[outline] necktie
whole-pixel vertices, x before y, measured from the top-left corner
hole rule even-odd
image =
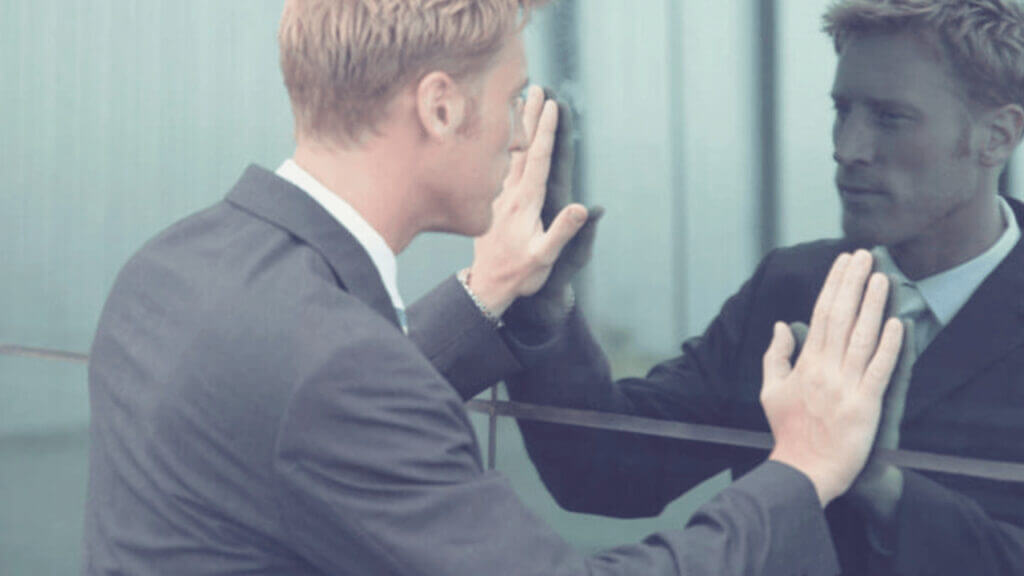
[[[897,285],[896,289],[897,305],[895,312],[901,319],[914,321],[914,344],[916,353],[920,355],[935,336],[938,323],[916,285],[912,282],[904,278],[896,279]]]
[[[941,327],[937,319],[932,312],[915,282],[908,279],[898,267],[884,247],[878,246],[871,251],[875,261],[877,271],[887,274],[894,287],[891,304],[890,313],[904,320],[912,320],[914,324],[914,350],[919,356],[936,335]]]

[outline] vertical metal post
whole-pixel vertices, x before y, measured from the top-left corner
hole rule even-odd
[[[685,334],[689,315],[689,292],[688,275],[690,262],[688,236],[689,231],[688,220],[689,214],[688,195],[698,193],[686,187],[687,166],[685,161],[686,145],[686,121],[684,103],[686,99],[685,60],[683,36],[684,8],[679,0],[665,0],[667,51],[666,60],[669,96],[669,122],[671,127],[669,138],[671,153],[671,188],[670,201],[672,213],[672,240],[671,244],[672,280],[672,329],[674,334]]]
[[[496,412],[495,403],[498,399],[498,385],[491,386],[491,392],[490,396],[491,402],[488,412],[489,416],[488,443],[487,466],[489,470],[494,470],[496,466],[497,421],[498,417]]]
[[[777,150],[778,136],[778,75],[777,56],[778,51],[777,34],[777,0],[759,0],[758,5],[757,24],[759,41],[756,45],[759,51],[757,59],[759,87],[760,177],[759,203],[760,223],[759,247],[762,257],[778,245],[779,208],[778,187],[778,154]]]

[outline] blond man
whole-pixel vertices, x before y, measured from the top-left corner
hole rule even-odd
[[[396,288],[395,256],[419,233],[431,229],[473,236],[488,230],[495,196],[506,182],[495,212],[529,255],[502,258],[517,279],[506,302],[491,302],[493,312],[539,290],[562,248],[587,219],[583,206],[567,206],[547,230],[539,224],[558,110],[535,89],[523,106],[526,65],[520,32],[530,2],[507,0],[293,0],[286,4],[281,26],[281,62],[296,118],[296,151],[275,173],[252,165],[222,202],[179,222],[150,241],[124,266],[107,301],[94,342],[89,374],[92,415],[90,471],[83,574],[320,574],[477,576],[483,574],[833,574],[836,565],[821,508],[848,487],[866,460],[878,422],[882,395],[900,349],[901,323],[889,321],[878,340],[888,282],[871,271],[867,253],[838,259],[801,358],[791,367],[792,336],[782,324],[766,361],[764,397],[778,441],[770,461],[699,512],[688,529],[657,534],[646,542],[583,557],[523,506],[501,475],[484,471],[472,426],[455,390],[404,333],[404,304]],[[493,326],[472,307],[468,316],[449,318],[461,331],[438,330],[436,341],[497,339]],[[485,366],[473,378],[489,380],[502,366]]]

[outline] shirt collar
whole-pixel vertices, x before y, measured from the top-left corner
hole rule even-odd
[[[397,267],[396,256],[378,232],[348,203],[339,196],[332,192],[291,159],[287,159],[275,172],[278,176],[288,181],[308,194],[343,227],[347,229],[367,252],[375,266],[394,307],[402,311],[405,307],[397,288]]]
[[[920,280],[914,283],[941,326],[946,326],[966,303],[974,292],[1005,258],[1012,250],[1020,238],[1020,229],[1013,211],[1004,198],[998,197],[1000,208],[1006,228],[996,242],[984,252],[976,257],[955,267]],[[879,247],[876,253],[879,257],[878,267],[880,271],[896,274],[901,280],[906,278],[895,264],[886,247]]]

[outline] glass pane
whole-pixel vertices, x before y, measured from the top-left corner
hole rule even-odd
[[[88,404],[85,366],[33,359],[0,356],[0,453],[0,574],[77,574],[79,569],[81,536],[88,470]]]

